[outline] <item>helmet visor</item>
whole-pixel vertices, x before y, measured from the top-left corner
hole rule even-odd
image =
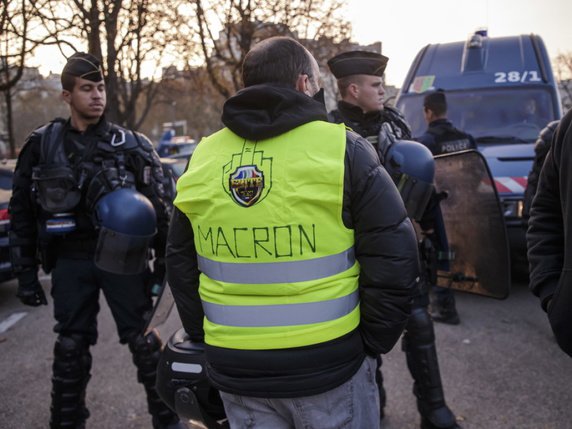
[[[424,213],[430,198],[434,190],[433,184],[415,178],[406,174],[401,174],[401,175],[397,183],[397,187],[400,193],[406,208],[409,217],[415,220],[419,221]]]
[[[153,236],[139,236],[127,235],[116,232],[102,226],[99,235],[94,260],[97,267],[105,271],[117,274],[137,274],[144,271],[147,262],[149,245]]]

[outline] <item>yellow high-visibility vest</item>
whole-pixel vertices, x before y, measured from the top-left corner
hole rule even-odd
[[[276,137],[258,141],[245,140],[226,128],[202,140],[194,152],[187,172],[178,180],[175,204],[191,220],[201,274],[199,290],[205,314],[204,327],[206,344],[235,349],[283,349],[310,345],[332,340],[352,331],[358,326],[360,319],[358,285],[359,266],[354,257],[354,231],[343,226],[342,216],[346,130],[344,125],[313,121]]]

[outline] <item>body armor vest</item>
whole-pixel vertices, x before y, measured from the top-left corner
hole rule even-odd
[[[64,148],[64,123],[63,119],[57,119],[39,130],[41,137],[40,162],[38,166],[34,167],[32,176],[33,186],[38,202],[44,211],[54,214],[72,212],[77,210],[83,195],[85,196],[84,207],[86,211],[91,212],[95,204],[100,197],[119,187],[134,187],[135,179],[132,173],[125,169],[125,150],[137,148],[138,144],[135,134],[112,125],[102,140],[86,142],[85,150],[79,162],[74,165],[70,164]]]

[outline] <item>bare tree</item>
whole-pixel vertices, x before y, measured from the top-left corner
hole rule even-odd
[[[102,58],[108,94],[108,118],[127,127],[140,129],[146,121],[144,128],[154,130],[155,115],[162,117],[189,117],[189,124],[195,135],[199,136],[219,126],[222,101],[242,86],[240,71],[244,56],[256,42],[274,35],[290,35],[295,37],[312,51],[325,70],[325,61],[349,43],[350,25],[340,14],[345,0],[288,1],[284,0],[213,0],[208,3],[204,0],[172,0],[168,2],[153,2],[148,0],[25,0],[33,7],[34,31],[27,34],[20,31],[21,42],[34,46],[39,44],[57,46],[64,58],[76,51],[87,51]],[[181,87],[158,85],[164,74],[159,69],[168,65],[187,70],[192,78]],[[176,93],[166,95],[166,91],[174,88]]]
[[[557,79],[559,83],[559,88],[561,93],[563,108],[566,110],[572,107],[572,51],[567,53],[559,54],[555,60],[555,67]]]
[[[176,20],[171,2],[115,0],[39,0],[34,2],[36,7],[36,14],[41,21],[44,32],[44,44],[56,44],[64,54],[70,55],[76,50],[85,50],[103,59],[103,65],[108,95],[108,107],[107,114],[110,119],[131,128],[139,128],[148,113],[156,94],[156,85],[152,77],[162,65],[166,48],[173,39],[179,37],[170,23]]]
[[[220,115],[224,99],[212,85],[207,75],[206,69],[202,67],[191,68],[187,67],[183,70],[171,69],[172,73],[167,74],[158,84],[158,94],[149,116],[155,119],[144,125],[142,131],[152,138],[158,138],[162,131],[158,126],[166,122],[185,121],[188,126],[188,134],[199,141],[202,136],[211,134],[222,127]]]
[[[17,85],[24,73],[26,59],[37,45],[28,41],[26,36],[29,32],[30,22],[32,16],[30,2],[25,0],[0,0],[0,92],[2,92],[5,111],[4,120],[5,124],[10,156],[14,157],[16,153],[13,118],[13,98]]]
[[[242,63],[246,54],[255,43],[269,37],[279,35],[295,37],[304,44],[320,40],[329,41],[332,47],[339,42],[349,40],[351,29],[349,22],[342,17],[341,11],[345,4],[344,0],[316,0],[312,1],[294,0],[214,0],[210,1],[200,0],[187,0],[186,9],[182,7],[178,12],[182,15],[193,15],[197,20],[179,22],[180,32],[192,33],[190,26],[196,25],[196,36],[201,48],[201,56],[206,66],[209,77],[216,89],[226,98],[242,87],[240,72]]]

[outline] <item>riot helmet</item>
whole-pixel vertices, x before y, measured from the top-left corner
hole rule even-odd
[[[204,344],[192,342],[184,329],[180,329],[171,336],[162,352],[157,368],[156,390],[163,401],[181,418],[187,421],[200,423],[208,428],[228,428],[224,407],[218,391],[211,384],[206,375],[206,362]]]
[[[149,199],[134,189],[120,188],[105,195],[98,200],[95,207],[95,222],[99,229],[99,234],[95,257],[95,263],[100,269],[117,274],[136,274],[144,271],[147,262],[149,245],[156,231],[157,220],[155,210]]]
[[[384,166],[394,181],[400,193],[405,205],[409,217],[415,220],[420,220],[426,208],[432,193],[434,192],[435,163],[431,151],[421,143],[405,140],[395,140],[386,150],[384,157]]]

